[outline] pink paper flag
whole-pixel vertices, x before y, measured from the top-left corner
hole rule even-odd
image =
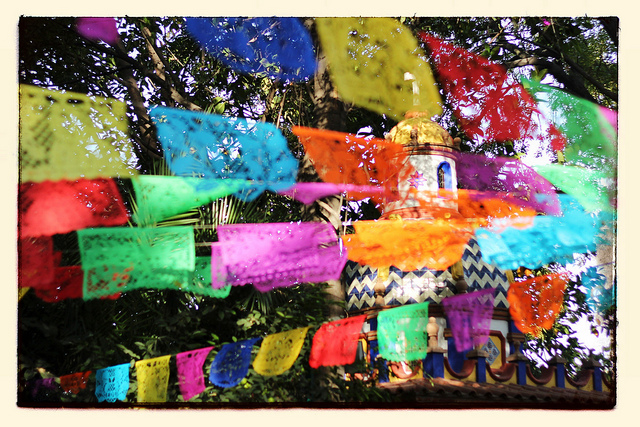
[[[299,182],[289,189],[278,192],[280,194],[289,196],[305,204],[310,204],[317,200],[333,195],[343,193],[347,193],[348,198],[361,199],[374,196],[382,197],[386,191],[383,187],[363,185],[347,184],[338,184],[326,182]]]
[[[201,393],[205,390],[203,367],[206,357],[214,347],[207,347],[191,351],[180,353],[176,355],[176,361],[180,390],[184,401],[188,401],[193,397]]]

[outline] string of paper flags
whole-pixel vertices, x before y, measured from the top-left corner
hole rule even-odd
[[[166,402],[170,371],[170,358],[175,357],[179,389],[183,400],[187,401],[205,391],[204,363],[214,347],[206,347],[180,353],[139,360],[134,363],[124,363],[100,369],[73,373],[45,381],[39,381],[39,385],[54,387],[58,382],[63,391],[76,394],[95,377],[95,395],[99,402],[125,400],[130,387],[130,370],[133,365],[136,372],[137,402]],[[281,375],[290,369],[298,358],[310,328],[306,326],[261,337],[256,337],[223,345],[214,357],[209,368],[208,380],[212,385],[223,388],[235,387],[247,376],[250,365],[256,373],[267,377]],[[386,360],[395,361],[407,361],[420,360],[426,357],[428,345],[426,326],[428,319],[428,302],[384,310],[378,314],[377,336],[380,356]],[[349,365],[355,362],[359,338],[367,316],[365,314],[323,323],[314,333],[309,358],[309,365],[315,369],[325,366]],[[450,297],[450,304],[445,307],[446,313],[450,317],[457,348],[464,350],[485,343],[489,335],[489,325],[493,309],[493,297],[492,290],[468,294]],[[260,342],[260,346],[256,356],[252,359],[252,348]],[[474,325],[472,329],[467,329],[469,324]]]
[[[217,226],[219,241],[211,244],[211,257],[196,257],[193,227],[148,227],[161,221],[230,194],[251,201],[266,190],[290,196],[307,203],[330,194],[348,193],[353,198],[370,198],[378,203],[401,196],[392,182],[414,176],[402,148],[385,140],[299,127],[292,128],[324,183],[296,183],[298,164],[280,130],[272,124],[158,106],[150,109],[167,164],[175,176],[138,176],[127,128],[126,105],[116,100],[20,85],[20,146],[22,181],[19,189],[21,288],[33,288],[40,298],[53,302],[67,297],[114,298],[122,292],[149,286],[225,297],[231,286],[251,284],[262,291],[303,282],[320,282],[338,278],[347,258],[369,265],[445,269],[460,259],[464,245],[475,235],[485,259],[503,268],[536,267],[552,262],[570,262],[573,254],[595,250],[597,230],[615,214],[615,199],[601,182],[615,180],[615,113],[532,81],[514,82],[500,66],[424,33],[420,36],[429,53],[421,53],[418,43],[404,27],[392,19],[320,19],[316,20],[321,45],[332,62],[332,79],[343,99],[377,112],[399,118],[408,110],[416,108],[439,114],[441,102],[428,62],[419,56],[427,56],[438,72],[438,81],[468,137],[478,141],[540,141],[563,153],[567,163],[530,167],[516,159],[491,158],[469,153],[456,154],[459,182],[476,190],[460,190],[456,196],[462,216],[439,219],[428,192],[414,191],[407,196],[434,210],[435,219],[407,221],[389,220],[355,222],[355,233],[338,238],[329,224],[246,224]],[[233,19],[187,18],[187,30],[210,53],[240,72],[263,73],[287,80],[307,79],[316,70],[307,33],[295,18]],[[549,324],[534,317],[539,300],[515,293],[522,285],[513,285],[511,302],[513,319],[523,319],[522,328],[536,330]],[[76,232],[82,266],[62,266],[51,236]],[[78,20],[77,30],[86,37],[115,44],[114,20]],[[106,401],[122,394],[115,381],[124,376],[124,367],[101,371],[100,382]],[[132,180],[137,210],[131,215],[123,202],[115,178]],[[278,374],[291,360],[291,354],[270,357],[262,373]],[[609,301],[600,280],[585,280],[596,287],[595,301]],[[254,344],[226,351],[235,362]],[[242,368],[233,374],[212,379],[213,384],[229,384]],[[540,111],[538,102],[546,103],[555,114],[550,120]],[[548,279],[556,299],[563,288],[557,279]],[[272,338],[296,344],[308,328],[294,337]],[[166,359],[154,361],[153,369],[166,370]],[[579,129],[569,124],[585,118],[588,125]],[[359,55],[347,58],[344,51],[355,48]],[[532,126],[533,115],[546,127]],[[158,390],[158,382],[139,390]],[[388,65],[406,65],[402,73]],[[397,337],[389,339],[389,349],[398,343]],[[139,227],[124,227],[132,218]],[[436,197],[454,197],[440,191]]]

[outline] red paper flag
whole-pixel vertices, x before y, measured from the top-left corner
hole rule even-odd
[[[128,214],[116,184],[112,179],[81,179],[74,181],[45,181],[37,183],[32,182],[21,184],[19,188],[19,217],[22,236],[44,236],[67,233],[78,229],[105,226],[116,226],[126,224],[128,220]]]
[[[552,124],[547,121],[539,110],[535,101],[518,81],[508,75],[504,67],[461,48],[456,47],[425,33],[421,33],[420,37],[426,44],[430,53],[430,58],[437,71],[439,81],[444,90],[458,120],[469,137],[484,142],[497,142],[514,141],[533,138],[541,141],[548,141],[553,150],[562,150],[566,142],[563,136]]]
[[[55,276],[55,268],[59,265],[61,257],[61,253],[54,251],[52,238],[48,236],[33,238],[23,238],[19,240],[19,286],[37,289],[49,289],[54,284]]]
[[[314,336],[310,355],[309,364],[311,367],[316,369],[322,366],[348,365],[355,361],[359,334],[366,319],[366,315],[361,315],[322,324]]]
[[[80,372],[63,376],[60,377],[60,384],[63,390],[67,392],[75,394],[79,393],[81,389],[85,389],[90,375],[93,371],[87,371],[85,372]]]

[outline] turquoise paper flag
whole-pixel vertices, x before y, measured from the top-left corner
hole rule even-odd
[[[129,372],[130,364],[128,363],[118,365],[102,369],[98,369],[96,372],[96,385],[95,394],[99,402],[107,401],[110,402],[114,402],[118,400],[124,401],[126,398],[127,392],[129,388]]]

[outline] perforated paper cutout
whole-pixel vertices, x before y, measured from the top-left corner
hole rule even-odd
[[[82,179],[74,181],[45,181],[37,183],[25,183],[19,185],[19,218],[22,236],[27,237],[50,236],[56,234],[63,234],[83,228],[117,226],[126,224],[129,216],[116,183],[110,179],[100,179],[88,180]]]
[[[321,366],[330,366],[347,365],[355,362],[358,345],[359,335],[367,316],[361,315],[322,324],[314,336],[309,361],[310,366],[317,369]]]
[[[103,41],[111,45],[115,45],[119,39],[119,35],[117,29],[117,23],[114,17],[80,17],[76,19],[76,31],[82,36],[90,40],[97,41]]]
[[[461,187],[477,191],[498,193],[513,199],[522,205],[550,215],[561,215],[560,204],[554,186],[544,177],[518,159],[501,157],[489,157],[478,154],[464,153],[456,153],[456,167],[458,183]]]
[[[203,367],[206,357],[214,347],[208,347],[181,353],[176,355],[176,364],[178,372],[179,387],[184,401],[187,401],[205,390]]]
[[[337,184],[326,182],[299,182],[292,188],[279,192],[279,194],[289,196],[296,200],[308,205],[319,199],[338,194],[345,193],[347,198],[354,199],[364,199],[369,197],[382,198],[385,193],[385,188],[371,185]]]
[[[538,216],[533,219],[533,224],[527,228],[506,227],[501,229],[490,229],[480,228],[475,230],[475,235],[481,250],[483,259],[487,262],[495,265],[502,269],[515,270],[519,267],[537,268],[553,262],[563,264],[575,261],[573,254],[592,252],[596,250],[597,236],[602,220],[598,217],[593,217],[582,208],[572,197],[560,194],[563,216],[558,217],[550,216]]]
[[[401,145],[379,138],[366,138],[346,133],[294,126],[291,131],[298,137],[320,178],[326,182],[338,184],[347,184],[363,186],[375,186],[385,188],[385,197],[392,197],[393,192],[397,189],[398,182],[408,177],[407,160],[407,156]],[[373,194],[372,199],[380,203],[385,200],[379,196]]]
[[[463,294],[451,296],[443,299],[441,303],[447,316],[455,343],[456,349],[459,351],[469,350],[473,348],[481,348],[486,342],[489,336],[491,322],[494,306],[494,289],[486,289]]]
[[[212,262],[222,263],[214,270],[224,282],[233,285],[241,285],[250,284],[260,291],[267,292],[276,287],[281,287],[308,282],[319,282],[338,279],[347,260],[346,251],[340,248],[337,235],[329,223],[259,223],[257,224],[230,224],[217,227],[220,244],[212,246],[212,251],[221,251],[212,255]],[[217,262],[213,257],[221,257]],[[220,279],[215,276],[214,281]]]
[[[183,284],[179,289],[185,292],[190,292],[210,297],[222,299],[227,297],[230,294],[231,286],[224,283],[220,287],[212,286],[212,261],[211,257],[202,256],[204,257],[196,257],[194,274],[192,280],[186,284]]]
[[[613,284],[609,287],[606,286],[606,276],[598,272],[598,267],[591,267],[581,274],[581,284],[585,287],[588,306],[593,312],[602,313],[609,309],[614,304],[615,298],[615,285]]]
[[[478,55],[452,45],[424,32],[419,37],[427,46],[430,60],[437,72],[438,80],[464,131],[470,138],[480,142],[536,141],[555,150],[563,149],[566,142],[562,134],[543,116],[534,100],[518,81],[508,75],[504,67]]]
[[[137,382],[138,386],[137,393],[137,402],[166,402],[168,384],[170,372],[169,365],[170,355],[150,359],[140,360],[135,363],[135,367],[137,375]]]
[[[426,328],[428,321],[428,302],[416,304],[410,304],[386,310],[380,311],[377,318],[378,324],[377,334],[378,338],[379,352],[382,358],[391,361],[399,362],[425,359],[428,345],[428,336]]]
[[[128,363],[117,365],[102,369],[98,369],[96,372],[96,385],[95,394],[99,402],[107,401],[109,402],[124,401],[126,398],[127,392],[129,388],[129,374],[130,364]]]
[[[225,388],[232,387],[240,383],[247,374],[251,363],[252,346],[262,338],[258,337],[224,345],[216,355],[211,365],[209,379],[214,385]]]
[[[224,179],[210,179],[187,177],[140,175],[132,179],[136,200],[136,207],[133,218],[139,225],[151,225],[192,209],[209,203],[217,199],[240,191],[250,187],[250,183],[244,180]]]
[[[291,368],[297,359],[303,345],[309,326],[270,335],[264,338],[259,351],[253,363],[253,367],[256,372],[264,376],[272,376],[281,375]]]
[[[368,109],[377,113],[391,116],[401,121],[408,110],[428,111],[431,116],[442,113],[441,100],[429,63],[424,59],[425,55],[410,30],[394,19],[382,17],[372,18],[333,18],[315,18],[316,26],[322,49],[328,58],[331,77],[340,97],[346,101]]]
[[[205,48],[208,53],[239,72],[255,74],[260,73],[285,80],[301,81],[312,76],[316,68],[316,63],[312,40],[306,29],[296,17],[263,17],[241,18],[228,17],[212,18],[188,17],[186,21],[187,31]]]
[[[565,135],[567,142],[564,152],[564,156],[567,161],[577,165],[588,166],[613,173],[617,160],[616,138],[617,114],[594,103],[570,94],[560,89],[528,79],[521,78],[522,82],[535,98],[538,104],[544,105],[547,116],[554,124]],[[609,122],[614,119],[614,126]]]
[[[52,236],[43,236],[38,237],[22,238],[18,240],[19,269],[18,274],[19,282],[19,286],[23,288],[46,289],[54,287],[56,267],[59,266],[62,254],[54,250]]]
[[[178,289],[185,283],[192,279],[195,268],[195,248],[193,227],[172,227],[143,228],[129,227],[115,227],[95,229],[84,229],[77,232],[82,265],[84,271],[83,298],[87,299],[106,296],[139,288],[158,287],[163,286]]]
[[[68,180],[135,176],[138,172],[135,167],[137,161],[132,149],[131,141],[128,135],[128,123],[126,115],[126,104],[118,100],[69,92],[59,92],[27,85],[20,85],[20,152],[21,182],[41,182],[47,180]]]
[[[54,269],[54,278],[51,286],[45,289],[35,289],[35,294],[41,299],[47,302],[57,302],[65,299],[82,298],[83,272],[81,266],[65,266],[63,267],[58,267]]]
[[[402,221],[390,220],[368,221],[358,221],[354,223],[355,234],[347,234],[342,236],[348,258],[361,264],[381,267],[393,265],[404,271],[412,271],[426,267],[436,270],[444,270],[462,258],[465,246],[474,233],[474,227],[480,225],[465,219],[460,220],[450,219],[446,220],[437,219],[433,220],[408,220]]]
[[[590,169],[574,166],[555,164],[542,165],[534,166],[535,171],[553,184],[560,190],[576,198],[585,209],[589,211],[601,211],[612,212],[616,204],[616,196],[617,184],[608,171]]]
[[[298,161],[289,150],[287,142],[280,130],[270,123],[250,122],[245,119],[157,106],[152,108],[150,114],[157,129],[158,138],[162,145],[165,159],[170,168],[175,175],[215,179],[224,179],[228,178],[251,181],[251,188],[235,192],[236,196],[246,200],[255,200],[265,189],[276,192],[290,188],[295,184],[298,171]]]
[[[524,281],[511,283],[507,295],[507,299],[510,305],[509,310],[516,325],[521,332],[539,336],[543,330],[551,329],[563,305],[563,298],[568,276],[560,274],[552,274],[532,278]]]
[[[87,371],[85,372],[80,372],[72,374],[66,375],[60,377],[60,385],[63,390],[68,393],[77,394],[81,391],[80,390],[86,389],[87,383],[92,372],[93,371]]]

